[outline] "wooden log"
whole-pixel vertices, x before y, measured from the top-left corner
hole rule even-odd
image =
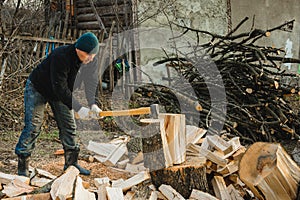
[[[75,189],[74,200],[96,200],[95,194],[90,192],[83,187],[83,182],[81,177],[77,176]]]
[[[142,148],[144,160],[144,165],[147,169],[148,167],[150,171],[161,169],[165,167],[166,165],[166,161],[164,156],[163,147],[160,131],[160,124],[158,123],[152,123],[148,125],[149,127],[146,131],[142,133]]]
[[[206,192],[201,191],[199,190],[193,189],[190,197],[188,198],[191,200],[218,200],[217,198]]]
[[[107,196],[106,187],[110,186],[110,179],[108,177],[104,177],[102,178],[95,178],[94,181],[95,184],[98,189],[97,191],[98,197],[98,199],[105,200],[107,199]]]
[[[165,113],[163,114],[159,114],[159,121],[155,120],[150,124],[151,128],[147,129],[152,133],[143,133],[142,144],[143,148],[144,160],[144,166],[150,169],[150,171],[160,169],[166,167],[172,166],[174,164],[179,164],[184,162],[186,157],[186,144],[185,121],[185,116],[180,114],[173,114]],[[148,123],[151,121],[147,121]]]
[[[185,200],[185,198],[183,198],[181,194],[180,194],[173,188],[169,185],[162,184],[159,188],[160,192],[169,200]]]
[[[143,164],[135,165],[128,163],[127,162],[127,166],[126,164],[125,170],[133,174],[143,172],[141,171],[145,171],[148,169],[146,168],[145,168]]]
[[[50,193],[41,193],[39,194],[32,194],[24,195],[16,197],[8,198],[3,198],[3,200],[52,200]]]
[[[103,163],[104,164],[107,166],[114,166],[125,153],[127,149],[126,148],[125,144],[120,143],[117,147],[117,148],[112,151],[105,159]]]
[[[79,171],[76,167],[72,166],[70,166],[65,172],[65,173],[54,181],[51,187],[50,193],[53,200],[54,199],[65,199],[72,198],[73,196],[73,186],[77,176],[79,175]]]
[[[187,145],[190,143],[194,144],[198,143],[201,138],[206,134],[207,130],[205,130],[201,128],[194,126],[190,125],[186,125],[186,141]]]
[[[135,192],[133,191],[128,191],[124,197],[124,200],[134,200],[134,198]]]
[[[108,200],[124,200],[124,196],[121,188],[116,188],[106,187],[107,194]]]
[[[130,189],[132,187],[146,180],[150,179],[150,176],[148,172],[144,171],[145,172],[141,172],[130,178],[124,181],[118,182],[120,183],[116,183],[112,186],[114,187],[121,188],[124,193],[125,191]]]
[[[38,176],[47,178],[50,179],[54,179],[58,177],[54,175],[47,171],[41,169],[35,168],[35,172],[36,172]]]
[[[96,7],[100,7],[120,5],[127,3],[129,3],[131,2],[127,0],[123,1],[125,0],[118,0],[114,1],[108,0],[102,0],[100,1],[95,1],[95,5]],[[88,1],[84,0],[80,0],[76,1],[77,8],[78,7],[80,8],[85,7],[89,7],[90,5]]]
[[[18,179],[14,179],[13,181],[6,185],[5,185],[3,190],[1,191],[9,197],[14,197],[24,193],[28,193],[32,191],[33,191],[33,187],[32,187]]]
[[[170,166],[171,165],[176,164],[180,164],[184,162],[186,157],[186,136],[185,127],[186,129],[185,120],[185,115],[181,114],[172,114],[167,113],[163,114],[160,114],[158,118],[162,119],[160,123],[160,128],[163,145],[164,150],[165,158],[168,158],[170,154]]]
[[[52,180],[47,178],[35,176],[35,177],[32,178],[30,182],[31,185],[34,186],[41,187],[52,181]]]
[[[100,155],[104,157],[110,156],[111,152],[115,151],[115,149],[116,149],[118,145],[114,144],[104,143],[100,143],[92,141],[89,141],[89,143],[87,147],[88,150]]]
[[[240,164],[239,175],[241,179],[251,190],[257,198],[262,199],[278,200],[283,199],[295,199],[297,195],[297,190],[300,179],[300,170],[299,166],[295,163],[281,146],[280,144],[267,143],[261,142],[257,142],[250,146],[242,158]]]
[[[115,16],[117,12],[117,14],[125,14],[124,10],[125,6],[126,5],[117,5],[119,6],[114,6],[98,7],[96,9],[100,16],[112,15]],[[90,7],[86,7],[84,8],[78,8],[77,13],[78,17],[80,14],[84,14],[93,13],[93,9]]]
[[[238,191],[238,189],[237,191],[231,183],[227,188],[227,190],[231,198],[231,200],[242,200],[244,199],[240,194]]]
[[[13,181],[13,180],[18,179],[27,184],[31,183],[30,182],[30,179],[29,178],[24,176],[20,176],[8,174],[6,174],[2,172],[0,172],[0,183],[3,184],[8,184]]]
[[[170,185],[185,198],[187,199],[190,195],[193,189],[197,189],[205,192],[209,191],[208,185],[206,177],[206,167],[203,165],[197,165],[198,163],[191,162],[191,163],[186,162],[180,165],[170,167],[150,172],[152,183],[158,188],[163,184]]]
[[[231,200],[231,198],[226,186],[225,182],[223,178],[224,177],[218,176],[214,176],[214,178],[212,180],[213,189],[217,198],[224,200]]]
[[[167,198],[162,194],[160,193],[162,192],[156,191],[152,191],[150,195],[149,200],[167,200]]]

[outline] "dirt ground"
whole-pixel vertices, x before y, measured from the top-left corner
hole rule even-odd
[[[64,160],[63,155],[54,155],[55,151],[62,148],[58,138],[58,132],[54,130],[50,133],[42,132],[37,141],[36,146],[30,160],[30,166],[36,168],[42,169],[48,171],[54,175],[59,176],[63,172]],[[130,175],[123,172],[119,172],[111,168],[105,166],[99,162],[96,161],[90,162],[86,158],[93,153],[87,150],[86,149],[87,141],[91,138],[97,138],[97,141],[102,142],[107,142],[113,138],[118,136],[118,133],[112,133],[108,134],[103,131],[93,131],[89,133],[78,132],[78,141],[81,146],[81,151],[79,157],[79,164],[87,169],[91,170],[91,176],[81,176],[83,180],[89,182],[92,187],[94,178],[98,178],[107,176],[112,180],[116,180],[122,178],[127,179]],[[17,143],[20,132],[0,132],[0,172],[11,174],[17,174],[17,157],[14,152],[15,145]]]

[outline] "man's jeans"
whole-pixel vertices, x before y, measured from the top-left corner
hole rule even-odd
[[[30,80],[28,79],[26,83],[24,95],[25,117],[24,121],[25,125],[15,149],[15,153],[19,156],[27,157],[30,156],[35,146],[36,140],[40,133],[41,127],[43,120],[45,107],[47,102],[45,98],[36,90]],[[50,105],[56,121],[59,131],[59,137],[62,143],[64,150],[72,150],[76,148],[75,136],[76,132],[76,127],[73,110],[71,110],[65,105],[60,101],[48,101]]]

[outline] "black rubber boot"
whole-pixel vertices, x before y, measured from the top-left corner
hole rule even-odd
[[[18,175],[21,176],[29,177],[30,173],[29,175],[29,157],[19,156],[18,157]]]
[[[70,166],[72,165],[76,167],[80,172],[80,174],[85,175],[90,175],[90,171],[82,167],[78,164],[78,157],[80,149],[79,147],[75,147],[77,148],[73,150],[65,150],[64,154],[65,158],[65,162],[64,169],[65,170]]]

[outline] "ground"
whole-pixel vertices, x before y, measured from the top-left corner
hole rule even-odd
[[[54,155],[55,151],[62,148],[58,138],[58,132],[54,130],[51,133],[42,132],[37,141],[36,146],[30,160],[30,166],[48,171],[54,175],[59,176],[63,172],[64,160],[63,155]],[[89,162],[87,158],[92,152],[87,151],[85,142],[82,141],[82,137],[88,139],[86,132],[83,137],[83,133],[79,132],[79,142],[81,146],[80,158],[79,159],[79,164],[87,169],[91,170],[91,176],[81,176],[83,180],[89,182],[93,187],[94,178],[98,178],[108,176],[112,180],[121,179],[119,178],[128,179],[128,174],[111,169],[98,162]],[[14,149],[19,137],[20,132],[0,132],[0,172],[11,174],[17,174],[17,157],[14,153]],[[114,137],[118,135],[118,133],[112,133],[108,134],[103,131],[93,132],[89,134],[91,138],[92,137],[97,136],[98,140],[101,141],[106,142]]]

